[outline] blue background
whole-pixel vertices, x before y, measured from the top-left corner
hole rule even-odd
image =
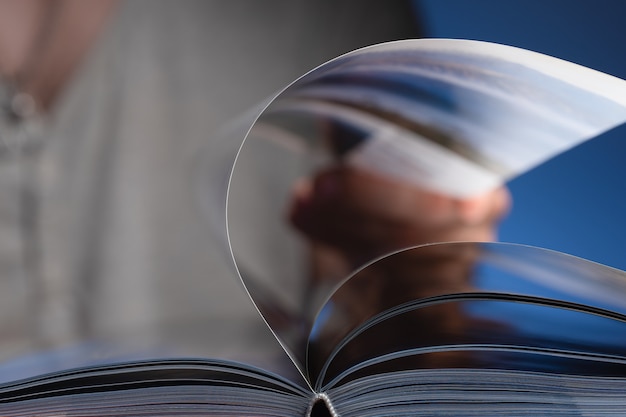
[[[624,181],[626,177],[626,126],[620,126],[559,156],[509,183],[513,198],[513,209],[500,228],[500,241],[523,243],[557,250],[626,270],[626,220],[626,201]],[[520,1],[484,0],[414,0],[416,13],[424,28],[426,37],[461,38],[491,41],[529,49],[567,60],[626,79],[626,23],[626,0],[526,0]]]

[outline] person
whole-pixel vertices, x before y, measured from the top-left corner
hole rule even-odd
[[[0,125],[0,269],[0,362],[37,351],[75,345],[86,340],[137,341],[140,347],[187,341],[191,347],[180,354],[209,356],[255,354],[264,350],[262,341],[252,347],[244,341],[270,339],[239,284],[223,242],[214,236],[197,201],[197,188],[193,188],[194,164],[200,159],[211,165],[227,160],[238,142],[221,147],[212,140],[217,128],[315,66],[339,54],[369,44],[417,35],[409,2],[354,2],[270,0],[265,2],[134,0],[1,0],[0,5]],[[56,357],[55,370],[68,365]],[[76,364],[78,354],[67,359]]]

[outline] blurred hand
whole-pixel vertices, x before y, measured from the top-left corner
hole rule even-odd
[[[324,170],[310,179],[303,180],[295,187],[289,213],[289,221],[312,242],[325,245],[338,250],[354,268],[387,253],[411,246],[429,243],[451,241],[495,241],[497,224],[510,207],[510,195],[504,187],[465,200],[442,195],[431,191],[351,167],[340,165]]]

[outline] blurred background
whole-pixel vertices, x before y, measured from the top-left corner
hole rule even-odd
[[[554,159],[510,182],[514,202],[512,211],[501,227],[500,239],[504,241],[529,244],[561,251],[626,270],[626,235],[624,230],[626,207],[626,196],[623,189],[626,176],[626,126],[620,126]],[[626,13],[626,2],[619,0],[528,0],[517,2],[493,0],[414,0],[413,5],[426,37],[463,38],[496,42],[524,48],[571,61],[622,78],[626,78],[626,56],[623,52],[624,27],[622,18]]]

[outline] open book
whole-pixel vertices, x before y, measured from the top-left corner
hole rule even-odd
[[[553,251],[508,243],[444,242],[407,242],[391,252],[364,251],[346,260],[322,250],[323,268],[318,268],[319,246],[294,226],[286,212],[299,181],[335,166],[366,171],[387,181],[462,201],[489,192],[553,156],[626,121],[626,81],[553,58],[507,46],[471,41],[426,39],[378,45],[346,54],[308,73],[277,95],[251,120],[231,173],[225,222],[233,258],[250,297],[284,349],[285,360],[296,371],[285,376],[253,365],[220,359],[167,357],[149,361],[103,362],[0,384],[0,416],[144,415],[289,416],[492,415],[618,415],[626,408],[626,272]],[[369,227],[355,217],[356,227]]]

